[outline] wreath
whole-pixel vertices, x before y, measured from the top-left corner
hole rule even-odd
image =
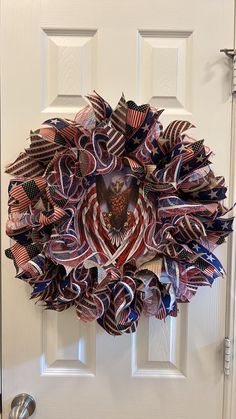
[[[30,133],[30,144],[18,158],[5,169],[7,173],[14,176],[9,185],[9,216],[6,227],[6,233],[14,242],[5,254],[14,262],[18,277],[32,286],[31,298],[41,301],[47,309],[62,311],[74,305],[78,317],[84,321],[96,320],[111,335],[135,332],[141,313],[163,320],[168,316],[177,316],[177,304],[189,302],[200,286],[211,286],[214,280],[224,276],[222,264],[212,252],[216,246],[222,244],[232,229],[233,218],[222,218],[228,211],[223,204],[227,189],[223,176],[216,177],[210,167],[212,152],[204,144],[204,140],[196,141],[185,133],[194,125],[187,121],[173,121],[164,130],[159,118],[163,111],[146,104],[140,106],[122,96],[115,110],[100,96],[95,92],[87,97],[90,103],[78,112],[74,120],[55,118],[46,120],[39,129]]]

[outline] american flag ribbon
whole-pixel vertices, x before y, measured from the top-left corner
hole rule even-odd
[[[34,244],[34,243],[24,246],[19,244],[20,243],[15,243],[12,247],[6,250],[6,254],[9,258],[14,260],[15,265],[17,269],[28,262],[36,255],[40,252],[40,248],[38,244]]]
[[[10,205],[11,212],[21,212],[25,211],[31,202],[35,199],[41,195],[42,191],[44,191],[46,187],[46,181],[43,177],[39,177],[31,180],[28,180],[12,188],[9,194],[9,198],[11,199],[11,207]]]
[[[147,114],[149,107],[149,105],[144,105],[138,106],[132,101],[130,101],[126,104],[128,105],[126,117],[126,124],[131,127],[134,128],[140,127],[142,124]]]

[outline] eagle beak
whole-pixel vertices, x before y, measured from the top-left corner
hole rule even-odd
[[[121,188],[120,189],[120,184],[117,180],[115,187],[115,190],[118,194],[119,192]]]

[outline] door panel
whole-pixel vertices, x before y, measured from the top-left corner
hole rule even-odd
[[[166,1],[154,0],[122,0],[118,3],[114,0],[42,0],[38,2],[31,0],[14,1],[2,0],[3,61],[2,80],[2,168],[26,147],[29,130],[37,128],[42,121],[54,116],[71,117],[87,103],[83,96],[94,89],[115,107],[123,91],[127,99],[133,99],[140,103],[150,102],[154,106],[167,109],[161,117],[164,126],[174,119],[187,119],[197,126],[192,135],[197,138],[206,138],[206,142],[215,152],[214,171],[225,175],[227,185],[229,181],[230,124],[231,120],[230,73],[224,58],[219,53],[220,48],[233,44],[233,0]],[[223,381],[223,341],[225,334],[225,313],[226,281],[219,281],[210,289],[200,289],[190,305],[182,305],[177,319],[171,318],[163,322],[153,319],[142,318],[137,333],[115,338],[108,335],[97,325],[80,323],[73,309],[60,313],[48,312],[28,299],[31,293],[27,285],[14,278],[14,269],[3,254],[2,263],[3,329],[3,392],[4,406],[3,419],[7,418],[11,400],[18,393],[27,392],[37,399],[36,419],[79,419],[138,419],[162,417],[162,419],[222,419]],[[10,177],[2,175],[2,232],[7,215],[7,185]],[[225,246],[216,253],[226,267],[227,257]],[[3,249],[9,246],[8,238],[3,237]]]

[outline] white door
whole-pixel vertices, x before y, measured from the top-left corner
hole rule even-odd
[[[206,139],[206,143],[215,151],[214,168],[218,174],[224,174],[229,184],[230,125],[231,121],[230,72],[225,59],[219,52],[220,48],[233,46],[233,0],[168,0],[164,2],[160,0],[40,0],[2,0],[3,57],[2,62],[2,167],[12,160],[26,147],[29,130],[37,128],[41,122],[53,116],[72,117],[85,102],[83,96],[94,89],[114,106],[123,91],[127,99],[133,99],[140,103],[150,102],[166,109],[161,119],[164,125],[174,119],[188,119],[196,125],[195,137]],[[94,324],[84,324],[77,320],[73,310],[61,313],[44,312],[41,307],[28,300],[30,293],[28,286],[14,277],[14,269],[10,261],[3,256],[2,261],[3,357],[3,418],[7,419],[11,401],[16,394],[26,392],[34,396],[37,404],[36,419],[157,419],[222,419],[223,385],[223,341],[225,334],[226,281],[219,281],[211,288],[200,289],[190,304],[182,306],[177,320],[173,318],[165,321],[141,319],[137,334],[113,338]],[[10,176],[2,175],[2,230],[4,234],[7,211],[7,186]],[[227,258],[225,246],[217,254],[226,267]],[[3,249],[9,247],[9,238],[3,237]]]

